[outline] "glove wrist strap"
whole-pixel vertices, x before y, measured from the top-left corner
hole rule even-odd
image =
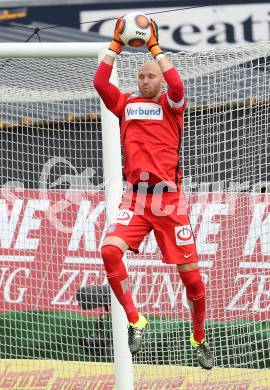
[[[110,49],[108,49],[107,52],[108,55],[114,58],[118,57],[117,56],[117,53],[114,51]]]
[[[156,62],[158,62],[163,58],[165,58],[165,54],[164,53],[160,53],[158,54],[157,54],[155,58]]]

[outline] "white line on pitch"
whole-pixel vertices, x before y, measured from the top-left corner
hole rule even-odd
[[[7,262],[34,262],[35,260],[35,256],[20,256],[4,255],[0,255],[0,261]]]
[[[270,263],[250,262],[240,262],[239,265],[240,268],[244,268],[261,269],[270,269]]]
[[[135,259],[128,259],[126,264],[133,266],[143,266],[141,265],[149,266],[164,267],[168,266],[172,266],[175,264],[169,264],[163,263],[159,260],[150,260],[141,259],[143,260]],[[66,257],[64,261],[64,263],[73,264],[103,264],[103,260],[101,258],[77,257]],[[211,268],[213,264],[213,261],[199,261],[199,265],[200,267]]]

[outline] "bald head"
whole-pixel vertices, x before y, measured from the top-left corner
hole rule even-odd
[[[154,62],[150,61],[148,61],[141,66],[138,71],[138,75],[143,71],[152,72],[156,73],[156,74],[161,76],[159,77],[162,77],[162,73],[160,68],[158,64]]]
[[[158,64],[150,61],[148,61],[141,66],[138,71],[138,85],[141,96],[153,100],[158,100],[162,93],[162,89],[164,82],[163,76],[160,68]]]

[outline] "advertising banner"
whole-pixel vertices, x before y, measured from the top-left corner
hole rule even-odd
[[[107,282],[99,251],[107,229],[105,225],[105,204],[103,191],[25,190],[2,189],[0,201],[0,312],[16,310],[42,310],[80,312],[76,297],[77,289],[85,285],[103,285]],[[245,193],[186,193],[190,222],[195,235],[199,261],[207,291],[207,318],[222,321],[238,319],[270,320],[270,239],[270,196]],[[189,312],[184,289],[175,267],[161,262],[161,254],[152,231],[141,244],[139,256],[128,251],[127,260],[134,301],[140,311],[173,318],[189,319]],[[85,313],[91,316],[91,310]]]
[[[223,6],[187,7],[187,9],[179,10],[180,7],[172,7],[133,9],[132,11],[148,13],[154,18],[159,27],[161,46],[178,51],[184,50],[191,51],[212,50],[210,49],[224,48],[262,42],[270,41],[270,8],[269,3],[259,4],[236,5],[229,4]],[[94,31],[107,37],[111,37],[115,22],[112,18],[116,18],[131,11],[124,8],[123,9],[107,10],[85,10],[80,12],[80,22],[85,24],[81,24],[82,31]],[[87,23],[85,22],[96,20],[96,23]]]
[[[23,360],[19,361],[13,360],[2,360],[0,367],[0,390],[6,389],[35,390],[110,390],[115,389],[114,377],[112,364],[73,362]],[[229,390],[267,390],[270,379],[270,375],[265,371],[252,370],[232,368],[231,369],[221,368],[215,368],[210,371],[204,371],[199,368],[175,366],[148,365],[146,370],[144,365],[134,365],[135,379],[134,390],[141,390],[145,389],[158,390],[164,390],[196,388],[196,390],[201,390],[205,389],[212,390],[220,389]]]

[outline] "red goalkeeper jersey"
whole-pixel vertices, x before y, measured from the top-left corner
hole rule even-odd
[[[112,67],[102,62],[99,67],[94,80],[94,84],[101,97],[108,109],[118,117],[120,122],[121,135],[121,139],[124,155],[124,173],[128,182],[132,184],[135,184],[142,180],[141,173],[145,172],[149,173],[149,183],[154,184],[160,181],[170,183],[178,183],[181,173],[179,166],[179,151],[182,137],[183,121],[183,113],[186,106],[185,99],[183,95],[183,88],[182,81],[174,67],[163,74],[163,75],[168,84],[168,92],[161,95],[159,101],[148,99],[132,94],[123,94],[113,85],[109,83]],[[170,86],[175,89],[175,85],[179,85],[179,90],[173,91],[170,96]]]

